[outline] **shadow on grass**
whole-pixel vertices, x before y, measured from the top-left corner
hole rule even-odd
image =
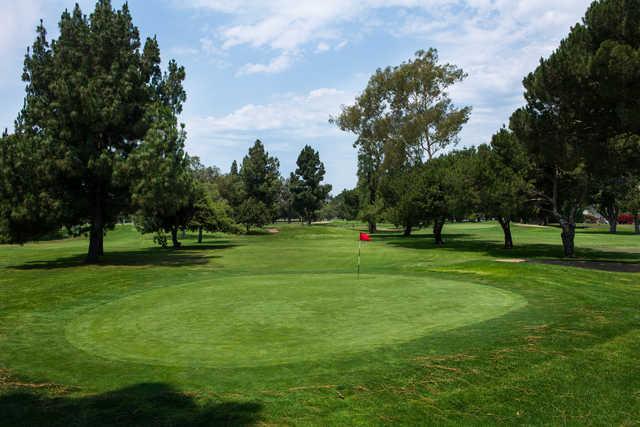
[[[640,235],[636,234],[633,230],[619,230],[615,233],[612,233],[608,231],[609,230],[591,228],[583,234],[588,235],[607,235],[612,237],[619,236],[638,236],[640,239]]]
[[[376,237],[383,239],[390,245],[403,248],[423,250],[462,251],[484,254],[491,257],[502,258],[520,258],[544,260],[548,259],[563,260],[564,256],[561,243],[556,244],[534,243],[536,244],[515,242],[515,248],[506,250],[501,242],[472,239],[469,234],[444,234],[445,245],[441,246],[435,245],[433,236],[429,234],[405,237],[397,235],[376,235]],[[578,259],[606,262],[631,263],[640,263],[640,253],[606,251],[582,247],[576,247],[576,255]]]
[[[51,397],[30,392],[18,392],[0,396],[0,423],[4,426],[104,426],[122,425],[131,426],[165,425],[198,426],[238,425],[242,426],[253,425],[260,421],[261,404],[254,402],[227,402],[200,406],[188,395],[177,391],[168,385],[159,383],[140,384],[99,395],[75,398],[65,397]]]
[[[206,264],[211,258],[220,258],[210,252],[232,248],[238,246],[227,241],[221,241],[217,243],[185,245],[178,249],[164,249],[157,247],[134,251],[125,251],[111,252],[107,251],[97,264],[91,266],[150,266],[177,267]],[[79,254],[54,260],[38,261],[30,261],[20,265],[9,267],[18,270],[45,270],[84,266],[86,254]]]

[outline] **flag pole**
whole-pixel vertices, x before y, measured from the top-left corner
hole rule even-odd
[[[360,269],[361,251],[361,244],[362,242],[359,238],[358,253],[357,272],[357,280],[359,280],[360,273]]]

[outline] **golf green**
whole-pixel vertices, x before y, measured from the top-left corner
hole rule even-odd
[[[166,287],[133,294],[80,312],[66,327],[66,338],[77,348],[106,359],[165,366],[225,368],[274,365],[300,362],[356,353],[405,342],[431,334],[494,318],[525,305],[526,301],[517,294],[485,285],[440,279],[428,276],[418,278],[393,275],[363,276],[357,281],[353,275],[337,274],[283,274],[228,277]]]

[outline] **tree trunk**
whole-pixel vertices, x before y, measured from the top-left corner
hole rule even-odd
[[[634,224],[635,234],[640,234],[640,215],[636,214],[635,216],[634,214]]]
[[[203,228],[204,227],[200,226],[198,228],[198,239],[197,241],[199,244],[202,243],[203,237]]]
[[[508,218],[498,217],[498,220],[502,228],[504,235],[504,248],[507,249],[513,249],[513,243],[512,236],[510,228],[510,219]]]
[[[603,206],[600,212],[605,218],[609,225],[609,232],[612,234],[616,234],[617,232],[619,209],[615,202],[609,202],[607,205]]]
[[[407,237],[411,236],[412,232],[412,225],[409,225],[405,226],[403,235],[406,237]]]
[[[617,221],[617,215],[610,215],[607,219],[609,223],[609,232],[612,234],[616,234],[617,232],[617,226],[618,222]]]
[[[104,236],[104,225],[101,195],[99,189],[94,196],[94,213],[91,225],[89,241],[89,246],[86,261],[88,263],[94,263],[98,262],[100,256],[104,255],[104,248],[103,244]]]
[[[184,227],[181,229],[182,239],[186,239],[186,227]]]
[[[444,241],[442,237],[442,231],[444,226],[445,220],[446,219],[436,219],[434,223],[433,229],[433,233],[436,245],[444,245]]]
[[[575,223],[564,220],[561,220],[562,233],[561,235],[562,239],[565,258],[566,257],[572,258],[575,257],[575,242],[574,244],[575,236]]]
[[[102,224],[98,222],[93,222],[95,223],[91,226],[88,251],[86,259],[86,263],[94,263],[98,262],[100,256],[104,254],[103,244],[104,236],[104,229]]]
[[[171,236],[172,240],[173,248],[176,249],[180,248],[181,244],[178,240],[178,227],[173,227],[171,230]]]
[[[376,233],[377,229],[377,226],[375,222],[368,221],[368,230],[369,234]]]

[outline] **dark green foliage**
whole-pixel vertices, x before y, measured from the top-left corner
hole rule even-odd
[[[262,227],[272,221],[272,211],[267,207],[263,201],[250,198],[246,198],[238,207],[236,213],[236,221],[245,226],[247,233],[250,231],[251,227]]]
[[[225,200],[220,197],[215,190],[211,190],[207,191],[206,186],[196,201],[194,208],[194,213],[188,225],[189,228],[198,232],[198,243],[202,243],[203,235],[203,231],[212,232],[235,232],[237,228],[232,218],[232,210]]]
[[[490,145],[482,145],[478,147],[474,173],[474,189],[477,199],[477,211],[490,218],[496,218],[502,226],[505,237],[505,248],[510,249],[514,246],[511,235],[510,224],[514,217],[523,211],[529,203],[533,189],[533,184],[531,180],[531,166],[524,147],[520,144],[513,133],[504,128],[493,136]]]
[[[292,175],[290,183],[294,206],[297,212],[300,212],[306,222],[309,224],[315,219],[317,211],[323,206],[331,190],[331,185],[323,184],[325,172],[324,165],[320,160],[319,153],[307,145],[302,150],[297,160],[297,168],[294,175]]]
[[[354,145],[358,150],[358,165],[359,187],[363,197],[361,217],[369,222],[369,230],[373,232],[382,211],[397,218],[405,217],[405,222],[409,220],[408,204],[403,203],[404,207],[394,206],[402,198],[406,199],[406,188],[403,184],[410,184],[410,179],[399,176],[425,160],[434,158],[438,153],[457,142],[457,137],[462,127],[468,120],[471,109],[467,107],[456,108],[446,92],[451,85],[463,80],[466,76],[462,70],[450,64],[439,65],[436,49],[418,51],[413,59],[396,66],[378,70],[371,78],[367,86],[354,105],[345,107],[337,118],[331,120],[343,130],[351,132],[358,136]],[[383,201],[378,200],[382,191],[392,200]],[[398,194],[394,194],[394,186],[402,187]]]
[[[381,187],[381,191],[386,207],[384,213],[385,219],[397,226],[402,226],[404,229],[404,235],[409,236],[414,228],[422,225],[427,222],[426,199],[429,196],[427,187],[422,181],[424,174],[424,165],[414,167],[395,173],[389,173],[383,180]]]
[[[243,199],[237,209],[237,221],[245,225],[249,230],[252,225],[260,227],[274,219],[277,213],[277,205],[280,187],[279,161],[274,157],[269,156],[260,140],[257,140],[243,160],[241,169],[239,173],[243,188]],[[256,206],[248,206],[254,204]]]
[[[149,119],[152,124],[142,144],[131,154],[130,163],[135,175],[132,181],[132,204],[138,216],[136,222],[139,229],[144,233],[154,232],[171,234],[173,246],[179,248],[178,230],[187,226],[195,214],[197,201],[204,197],[204,191],[197,183],[195,175],[191,168],[191,161],[184,148],[186,134],[183,129],[178,127],[175,116],[169,107],[158,105],[150,112],[154,116]]]
[[[286,179],[282,178],[281,179],[280,191],[278,201],[278,217],[281,218],[286,219],[288,223],[291,223],[293,219],[299,215],[294,204],[294,196],[292,192],[292,183],[295,182],[295,174],[291,173],[290,177]]]
[[[67,197],[58,187],[47,187],[53,173],[47,160],[49,146],[38,146],[34,139],[25,137],[24,134],[3,135],[0,141],[0,241],[7,243],[22,243],[33,238],[41,238],[60,229],[62,208]]]
[[[629,180],[626,184],[625,192],[621,198],[621,206],[623,211],[632,215],[634,219],[634,230],[636,234],[640,234],[640,179],[636,178],[635,180]]]
[[[198,189],[198,196],[194,208],[194,213],[188,225],[189,229],[194,230],[198,232],[198,243],[202,243],[204,231],[211,232],[235,232],[237,227],[233,220],[233,214],[232,209],[228,202],[220,194],[219,187],[222,177],[218,168],[203,165],[198,157],[192,157],[190,167],[195,179]]]
[[[16,123],[17,140],[12,148],[26,153],[16,152],[5,175],[12,175],[10,184],[21,191],[2,203],[4,233],[12,242],[24,242],[60,226],[79,227],[91,235],[87,260],[94,261],[103,253],[103,235],[130,206],[129,167],[126,160],[148,132],[151,105],[162,104],[178,114],[185,97],[181,84],[185,71],[171,61],[168,74],[161,75],[159,48],[155,39],[148,39],[142,49],[138,29],[133,25],[127,4],[118,10],[113,9],[109,0],[99,0],[91,16],[84,15],[78,6],[61,16],[59,38],[49,44],[43,25],[38,26],[36,40],[25,58],[23,80],[27,83],[24,107]],[[29,169],[19,159],[33,156]],[[37,171],[41,177],[34,180],[29,175]],[[44,209],[47,218],[41,217]]]
[[[342,219],[351,221],[357,218],[360,206],[360,197],[357,189],[350,189],[352,190],[345,189],[331,200],[331,204],[335,206],[335,217]]]
[[[222,198],[228,203],[235,215],[245,196],[244,186],[242,178],[239,174],[236,161],[234,161],[232,165],[230,173],[221,176],[216,180],[217,184],[217,188]]]
[[[535,163],[542,183],[539,194],[543,207],[559,221],[563,230],[562,236],[566,256],[573,256],[576,219],[593,195],[605,187],[600,200],[611,207],[617,204],[612,198],[618,197],[609,189],[627,173],[636,173],[640,168],[636,153],[628,157],[628,153],[637,152],[640,129],[640,62],[640,8],[636,1],[622,0],[603,0],[592,3],[582,23],[575,26],[560,46],[548,59],[542,60],[538,68],[524,80],[527,105],[512,116],[511,127],[526,146]]]

